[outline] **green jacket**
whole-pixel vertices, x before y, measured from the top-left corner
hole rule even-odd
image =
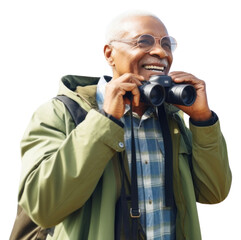
[[[47,239],[70,240],[114,240],[114,232],[115,206],[120,193],[121,181],[121,172],[117,153],[122,152],[126,169],[128,169],[126,154],[123,146],[124,138],[124,129],[98,112],[97,105],[95,98],[97,78],[71,76],[67,76],[62,79],[59,92],[72,98],[88,111],[86,119],[76,127],[69,113],[61,102],[55,99],[41,106],[34,114],[21,142],[22,164],[22,169],[19,193],[19,203],[37,224],[45,228],[54,227]],[[177,216],[176,223],[177,239],[200,240],[201,235],[196,205],[196,201],[210,204],[217,203],[225,199],[228,194],[231,183],[231,174],[229,166],[225,141],[220,130],[219,121],[209,127],[198,127],[190,124],[190,130],[187,129],[177,111],[173,111],[171,107],[167,107],[167,115],[173,143],[174,195],[177,208]],[[193,160],[190,168],[189,159]]]

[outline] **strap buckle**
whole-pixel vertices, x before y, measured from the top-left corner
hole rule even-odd
[[[140,218],[141,214],[141,212],[139,208],[137,209],[132,210],[134,209],[132,208],[130,208],[130,214],[131,218]]]

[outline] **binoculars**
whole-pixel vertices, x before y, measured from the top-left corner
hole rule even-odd
[[[171,77],[170,77],[166,75],[155,75],[151,76],[149,81],[143,81],[142,85],[138,87],[140,92],[140,100],[141,102],[145,102],[156,107],[162,105],[164,101],[168,103],[182,105],[186,106],[190,106],[195,102],[196,98],[196,91],[194,87],[192,85],[188,84],[177,84],[172,81]]]

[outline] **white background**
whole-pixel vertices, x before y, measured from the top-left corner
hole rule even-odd
[[[0,213],[1,239],[8,239],[16,213],[17,195],[21,164],[19,143],[32,114],[38,106],[47,101],[56,95],[60,78],[68,74],[99,76],[103,74],[111,74],[103,56],[104,34],[106,26],[116,15],[128,10],[144,10],[152,12],[161,18],[169,30],[169,34],[175,37],[178,42],[178,47],[174,55],[174,61],[172,70],[180,70],[189,72],[206,81],[210,107],[218,114],[227,143],[229,151],[230,164],[233,172],[233,182],[231,191],[227,199],[222,203],[215,205],[198,205],[202,232],[204,240],[239,239],[240,231],[241,198],[239,189],[241,185],[240,168],[240,121],[239,104],[241,96],[241,77],[239,73],[240,65],[241,44],[240,27],[241,22],[239,1],[231,0],[224,1],[220,0],[164,0],[152,1],[132,0],[73,1],[47,0],[5,0],[0,3],[0,110],[0,155],[1,166],[0,171],[0,188],[1,194],[0,201]]]

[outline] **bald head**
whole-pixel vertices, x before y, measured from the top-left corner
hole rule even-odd
[[[159,22],[165,27],[164,25],[159,18],[152,14],[148,13],[138,12],[134,12],[136,13],[129,13],[123,14],[114,19],[111,23],[107,29],[106,36],[106,43],[109,44],[112,40],[116,39],[120,39],[125,37],[128,32],[130,31],[130,27],[134,28],[133,27],[133,22],[134,22],[139,19],[144,18],[151,18]],[[138,20],[138,24],[140,23]]]

